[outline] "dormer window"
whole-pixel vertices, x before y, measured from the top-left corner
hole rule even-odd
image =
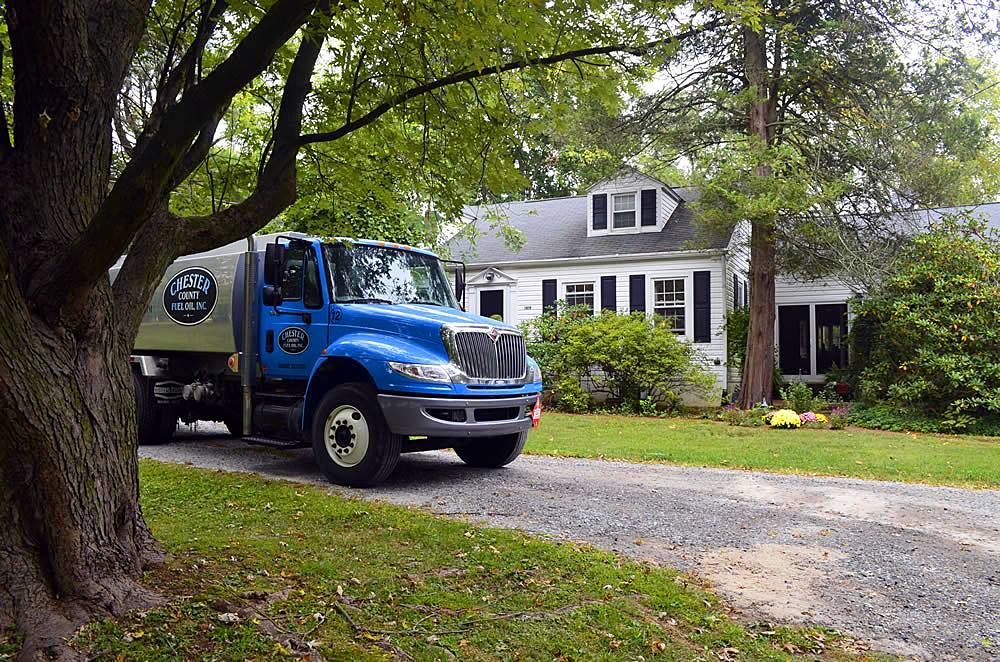
[[[633,228],[636,226],[636,192],[629,192],[627,193],[616,193],[612,195],[613,211],[613,229]]]

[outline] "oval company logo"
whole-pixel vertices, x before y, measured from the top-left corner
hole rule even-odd
[[[202,267],[191,267],[177,273],[167,283],[163,293],[163,307],[168,317],[177,324],[191,326],[199,324],[209,317],[214,310],[218,299],[218,288],[216,279],[210,271]]]
[[[277,344],[281,350],[287,354],[301,354],[309,347],[309,337],[307,332],[302,327],[286,327],[278,336]]]

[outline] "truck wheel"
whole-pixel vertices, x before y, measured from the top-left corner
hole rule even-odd
[[[457,455],[469,466],[487,468],[498,468],[509,464],[521,454],[529,434],[525,431],[501,436],[478,438],[454,448]]]
[[[372,388],[364,384],[354,383],[335,387],[321,400],[313,416],[312,435],[314,455],[320,468],[331,482],[354,487],[370,487],[382,481],[390,475],[398,462],[402,447],[403,437],[392,433],[384,419]]]
[[[136,403],[137,437],[138,445],[151,445],[165,443],[170,440],[176,428],[177,416],[171,416],[174,410],[163,408],[158,408],[155,404],[150,381],[137,373],[133,373],[133,384]]]

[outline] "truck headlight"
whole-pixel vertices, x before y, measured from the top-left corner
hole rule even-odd
[[[534,361],[530,361],[528,365],[528,381],[531,383],[537,383],[542,381],[542,374],[539,366]]]
[[[452,383],[452,376],[456,376],[460,373],[455,367],[448,364],[419,364],[395,362],[390,362],[386,362],[390,369],[396,373],[416,380],[439,383]]]

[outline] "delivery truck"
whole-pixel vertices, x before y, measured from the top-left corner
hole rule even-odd
[[[217,421],[248,443],[285,447],[311,447],[319,467],[332,482],[357,487],[371,486],[387,478],[404,452],[452,448],[465,463],[478,467],[503,467],[521,454],[529,428],[539,423],[542,382],[538,365],[526,354],[525,339],[515,327],[463,311],[465,268],[460,262],[448,265],[433,252],[401,244],[344,238],[324,239],[293,233],[255,237],[174,261],[154,293],[136,339],[132,358],[140,444],[166,443],[180,422]]]

